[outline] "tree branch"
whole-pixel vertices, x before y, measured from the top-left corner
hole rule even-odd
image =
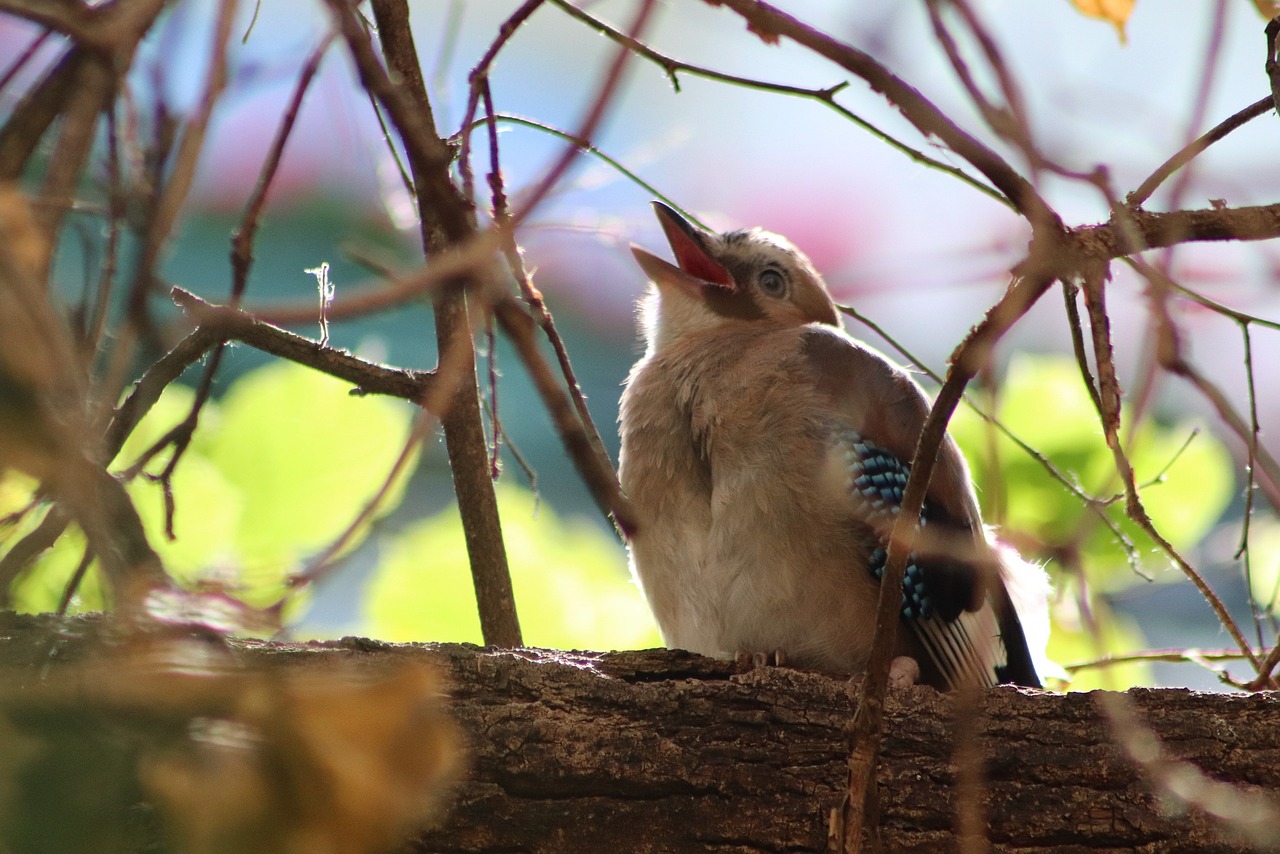
[[[447,373],[456,386],[445,411],[440,414],[476,592],[482,630],[486,643],[511,647],[521,645],[521,636],[493,485],[488,476],[487,451],[480,405],[466,279],[447,284],[434,303],[438,349],[442,371],[448,353],[456,357],[456,370]],[[428,256],[467,244],[476,234],[473,214],[450,178],[451,150],[437,134],[413,38],[406,0],[374,0],[373,7],[387,63],[401,81],[397,87],[377,63],[352,9],[340,0],[329,0],[368,89],[378,95],[405,142],[419,207],[423,247]],[[471,283],[484,284],[486,277],[474,277]]]

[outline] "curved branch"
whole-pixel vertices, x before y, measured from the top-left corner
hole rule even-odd
[[[1213,144],[1248,122],[1269,112],[1274,108],[1274,101],[1270,95],[1262,98],[1228,118],[1186,146],[1167,160],[1126,197],[1126,204],[1136,207],[1142,205],[1164,181]]]
[[[862,79],[899,109],[907,120],[926,136],[935,136],[982,173],[1038,231],[1046,228],[1054,232],[1062,230],[1061,220],[1026,179],[996,152],[960,128],[918,91],[865,52],[839,41],[766,3],[755,0],[705,0],[710,4],[728,6],[747,21],[749,28],[767,42],[784,36],[828,59]]]

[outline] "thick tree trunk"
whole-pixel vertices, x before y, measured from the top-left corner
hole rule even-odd
[[[352,639],[328,644],[235,643],[234,655],[271,684],[332,674],[333,680],[413,662],[433,662],[451,682],[451,709],[464,734],[467,770],[451,792],[447,817],[409,846],[415,852],[795,852],[828,850],[833,811],[838,812],[847,777],[847,734],[855,695],[846,681],[785,668],[738,673],[732,664],[671,651],[592,653],[483,649],[462,645],[400,646]],[[1210,695],[1181,690],[1136,690],[1127,694],[1139,717],[1158,734],[1162,749],[1131,735],[1124,750],[1096,694],[1054,694],[998,688],[983,695],[978,727],[985,774],[981,795],[991,849],[998,851],[1242,851],[1227,822],[1212,815],[1242,808],[1245,819],[1265,817],[1280,784],[1280,696]],[[956,849],[955,719],[953,698],[922,687],[891,694],[880,766],[878,827],[887,850],[939,851]],[[37,632],[17,624],[0,626],[0,665],[21,667],[7,681],[9,696],[40,679],[50,651]],[[76,638],[60,641],[57,659],[76,660],[83,645]],[[1217,780],[1241,785],[1229,791],[1195,775],[1183,759]],[[88,667],[109,685],[129,680]],[[1254,827],[1256,841],[1277,830]],[[1141,769],[1129,754],[1145,756]]]

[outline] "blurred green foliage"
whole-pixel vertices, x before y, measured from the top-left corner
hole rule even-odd
[[[530,491],[504,483],[498,485],[498,499],[523,638],[527,645],[563,649],[631,649],[661,646],[661,639],[642,596],[625,571],[625,554],[613,535],[586,519],[560,519],[546,504],[538,505]],[[463,535],[456,508],[411,526],[387,545],[379,572],[365,597],[369,629],[375,636],[398,641],[426,639],[482,643]]]
[[[1146,580],[1131,566],[1126,549],[1111,530],[1039,461],[970,409],[961,408],[950,426],[972,467],[986,518],[999,524],[1004,537],[1016,543],[1027,558],[1047,560],[1060,593],[1049,656],[1064,664],[1142,649],[1145,645],[1139,626],[1115,613],[1103,599],[1092,596],[1085,607],[1075,600],[1085,587],[1094,593],[1118,591]],[[1087,495],[1111,500],[1103,512],[1134,546],[1139,570],[1158,581],[1184,579],[1145,533],[1126,516],[1122,484],[1076,362],[1066,357],[1019,355],[1013,359],[1000,385],[993,415],[1015,436],[1039,452]],[[1230,452],[1213,435],[1188,421],[1162,425],[1148,418],[1121,437],[1135,471],[1140,496],[1157,530],[1181,551],[1196,545],[1221,518],[1234,489]],[[1127,664],[1105,674],[1085,670],[1073,681],[1072,689],[1119,688],[1151,683],[1148,667]],[[1132,413],[1124,410],[1121,424],[1130,426]],[[1089,622],[1104,628],[1095,640]]]
[[[1280,618],[1280,523],[1273,517],[1261,519],[1255,517],[1249,533],[1249,552],[1250,560],[1248,578],[1253,598],[1260,610]]]
[[[348,525],[379,488],[408,438],[413,410],[408,404],[385,398],[351,397],[349,384],[291,363],[280,362],[254,370],[237,381],[219,401],[209,401],[202,411],[199,427],[173,478],[175,540],[166,537],[163,492],[159,484],[139,476],[128,485],[151,540],[172,576],[185,583],[212,582],[224,585],[249,604],[266,606],[283,596],[286,581],[306,557],[322,549]],[[21,612],[53,611],[83,551],[83,537],[71,530],[18,580],[13,601]],[[115,461],[114,468],[124,468],[189,413],[194,393],[186,386],[170,385],[132,434]],[[105,604],[96,570],[90,571],[71,610],[97,610]],[[21,506],[30,498],[30,487],[8,480],[0,495],[0,516]],[[397,506],[404,482],[394,485],[380,514]],[[159,473],[170,458],[167,450],[153,458],[145,471]],[[36,524],[31,515],[7,535],[14,540]],[[367,526],[348,543],[348,551],[369,535]]]

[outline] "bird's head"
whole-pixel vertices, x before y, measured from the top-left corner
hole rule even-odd
[[[635,245],[631,252],[655,286],[646,306],[650,343],[660,346],[662,341],[736,321],[755,321],[787,326],[820,323],[840,327],[839,315],[825,285],[808,258],[785,238],[759,228],[718,234],[698,229],[665,204],[654,202],[655,211],[674,253],[674,265]]]

